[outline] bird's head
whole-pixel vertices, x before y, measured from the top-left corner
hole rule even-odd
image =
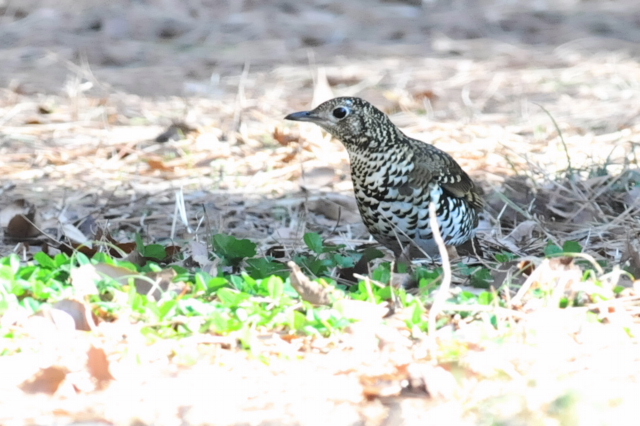
[[[343,142],[347,149],[372,148],[395,136],[396,128],[385,114],[363,99],[355,97],[338,97],[325,102],[312,110],[298,112],[287,115],[285,119],[289,120],[315,123],[335,137]]]

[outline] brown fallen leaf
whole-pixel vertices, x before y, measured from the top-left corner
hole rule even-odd
[[[157,272],[150,272],[142,274],[123,267],[101,263],[94,266],[99,273],[114,279],[124,285],[128,284],[130,278],[133,278],[134,285],[138,293],[147,295],[158,301],[163,293],[168,290],[169,286],[176,275],[176,271],[170,268]]]
[[[182,252],[182,246],[175,245],[165,246],[165,250],[167,257],[164,259],[160,259],[161,261],[166,262],[172,262],[176,260],[177,260],[177,256]]]
[[[132,253],[137,247],[137,243],[135,242],[128,242],[126,243],[114,243],[115,247],[120,250],[116,250],[113,246],[109,251],[109,254],[115,257],[121,257],[121,252],[123,252],[127,254]]]
[[[24,124],[27,125],[36,125],[43,124],[46,122],[41,119],[38,117],[35,116],[25,119]]]
[[[63,235],[67,237],[70,241],[75,242],[80,244],[84,244],[91,247],[89,240],[86,235],[85,235],[75,226],[71,223],[66,222],[61,225],[60,229]]]
[[[432,89],[428,88],[418,88],[413,90],[412,89],[411,95],[417,100],[421,101],[425,99],[429,99],[428,100],[433,103],[439,99],[439,97]]]
[[[283,245],[279,244],[270,247],[266,250],[265,255],[268,256],[272,257],[276,259],[282,259],[286,257],[287,253],[286,249]]]
[[[339,223],[358,223],[362,221],[354,198],[355,197],[337,193],[329,193],[320,198],[313,200],[309,200],[307,203],[307,209],[312,212],[317,214],[322,215],[331,220],[341,221]]]
[[[33,205],[24,199],[18,199],[8,204],[1,209],[0,210],[0,227],[5,227],[9,225],[10,220],[16,216],[21,214],[28,215],[30,211],[34,209]]]
[[[20,215],[15,216],[10,220],[5,233],[6,236],[15,239],[29,238],[37,236],[40,232],[33,224],[33,216],[29,217],[20,214]]]
[[[92,377],[96,380],[98,389],[104,389],[114,378],[110,370],[110,363],[103,348],[98,348],[92,345],[88,352],[87,368]]]
[[[52,335],[59,331],[62,332],[73,332],[76,328],[75,321],[69,313],[55,308],[45,308],[32,316],[26,328],[32,333],[34,332],[40,335]]]
[[[55,393],[66,378],[68,371],[66,368],[58,366],[52,366],[41,370],[31,378],[24,382],[19,387],[26,393],[34,394],[37,393],[43,393],[51,395]]]
[[[158,272],[149,272],[145,274],[146,277],[152,280],[152,281],[141,279],[136,279],[135,284],[137,292],[141,294],[146,294],[152,297],[156,300],[159,300],[163,293],[167,291],[173,280],[177,275],[176,270],[169,268]]]
[[[85,331],[93,331],[96,327],[95,318],[89,306],[85,303],[81,301],[72,299],[66,299],[58,302],[53,305],[54,310],[62,311],[70,315],[74,321],[76,330]]]
[[[153,157],[150,156],[144,159],[152,170],[167,171],[173,171],[176,169],[175,168],[167,164],[161,157],[157,156],[153,156]]]
[[[330,305],[334,299],[341,297],[336,289],[322,286],[322,284],[310,280],[301,270],[299,266],[292,261],[287,263],[287,264],[291,270],[291,283],[294,288],[300,295],[303,300],[316,305]]]
[[[518,224],[504,239],[508,239],[517,246],[522,244],[523,242],[532,240],[534,237],[534,231],[537,230],[539,231],[540,226],[539,223],[533,220],[526,220]]]
[[[297,150],[291,150],[282,157],[280,158],[279,163],[283,165],[287,164],[293,161],[299,155],[299,151]]]
[[[18,214],[9,220],[5,233],[5,236],[12,239],[17,240],[32,238],[39,235],[40,231],[34,223],[36,215],[35,208],[33,208],[26,214]]]
[[[89,247],[83,244],[74,243],[74,242],[67,243],[69,244],[64,243],[60,243],[56,248],[60,250],[61,252],[71,256],[78,252],[82,253],[88,257],[92,257],[99,251],[97,247]]]
[[[97,272],[104,275],[119,281],[123,284],[125,284],[128,282],[128,278],[139,275],[137,272],[123,267],[102,263],[94,265]]]
[[[142,266],[146,264],[146,261],[144,257],[138,250],[137,247],[131,251],[122,259],[126,261],[127,261],[139,266]]]
[[[43,114],[51,114],[53,111],[51,107],[49,106],[42,105],[38,105],[37,109],[38,113]]]
[[[276,127],[273,134],[274,139],[283,146],[287,146],[289,143],[293,142],[298,141],[300,136],[298,132],[290,130],[292,129],[286,128]]]
[[[493,285],[497,288],[507,283],[512,286],[522,286],[526,279],[535,269],[537,265],[529,260],[514,260],[498,264],[493,275]]]
[[[401,368],[407,372],[409,383],[409,389],[414,392],[426,392],[432,398],[447,400],[453,399],[459,388],[458,384],[452,373],[439,366],[434,365],[427,363],[412,363]]]
[[[426,363],[418,363],[414,362],[409,364],[397,365],[396,372],[372,376],[361,376],[360,381],[363,386],[363,391],[366,399],[403,395],[427,395],[432,398],[446,400],[453,399],[459,387],[452,373],[439,366]]]
[[[196,130],[185,123],[181,122],[176,122],[171,125],[162,133],[155,138],[155,142],[163,143],[172,140],[180,140],[185,139],[186,135]]]
[[[408,383],[406,372],[400,371],[394,373],[384,374],[372,376],[364,375],[360,377],[360,382],[363,387],[364,396],[369,400],[376,398],[395,396],[399,395]]]

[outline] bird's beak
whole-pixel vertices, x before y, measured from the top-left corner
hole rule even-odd
[[[313,111],[300,111],[302,112],[297,112],[290,114],[285,117],[286,120],[298,121],[307,122],[312,122],[316,123],[323,120],[318,116],[313,114]]]

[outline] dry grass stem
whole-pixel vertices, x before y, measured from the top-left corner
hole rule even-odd
[[[437,189],[433,189],[431,195],[431,200],[429,204],[429,222],[433,237],[438,247],[441,258],[443,272],[442,277],[442,281],[436,294],[429,310],[429,325],[428,334],[434,349],[436,348],[435,338],[437,319],[438,314],[442,312],[445,303],[450,294],[450,290],[452,275],[451,267],[449,259],[449,255],[444,241],[440,232],[436,206],[433,199],[438,197]],[[434,350],[434,362],[437,362],[437,351]]]

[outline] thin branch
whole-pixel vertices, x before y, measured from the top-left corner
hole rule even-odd
[[[442,260],[443,274],[442,282],[437,293],[434,298],[434,301],[429,311],[429,315],[428,319],[429,323],[428,335],[432,343],[435,343],[436,320],[438,315],[444,306],[451,286],[452,274],[449,257],[445,243],[440,231],[438,222],[436,205],[434,201],[439,198],[437,185],[431,192],[431,199],[429,205],[429,219],[430,227],[432,231],[432,235],[436,243]],[[436,351],[434,351],[434,360],[437,360],[436,355]]]

